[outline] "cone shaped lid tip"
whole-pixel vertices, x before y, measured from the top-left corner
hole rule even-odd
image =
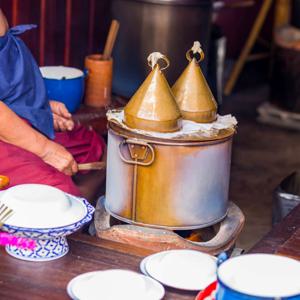
[[[173,86],[172,90],[182,115],[184,119],[190,120],[201,123],[207,123],[212,122],[216,119],[217,105],[213,95],[201,70],[199,64],[204,58],[204,53],[199,42],[196,41],[191,49],[186,52],[186,58],[190,62]]]
[[[152,69],[153,70],[156,65],[158,66],[160,70],[163,70],[169,67],[170,63],[168,58],[164,55],[159,52],[153,52],[147,57],[148,64]],[[165,64],[165,66],[159,66],[158,62],[159,60],[163,60]]]
[[[181,116],[179,108],[175,100],[169,85],[161,70],[166,69],[169,65],[169,61],[167,57],[158,52],[153,52],[147,57],[148,63],[152,70],[145,80],[124,108],[124,121],[128,127],[150,131],[169,132],[180,130],[180,122]]]
[[[201,45],[199,41],[194,41],[194,43],[191,49],[189,49],[186,53],[186,57],[188,61],[192,61],[194,59],[198,63],[204,60],[205,56],[204,52],[201,47]],[[200,55],[199,59],[196,59],[196,54],[198,54]],[[191,55],[192,53],[193,57]]]

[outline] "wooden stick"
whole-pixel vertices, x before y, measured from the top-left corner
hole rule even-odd
[[[213,7],[214,9],[231,8],[241,8],[253,6],[255,3],[255,1],[251,0],[239,0],[241,1],[236,1],[231,3],[227,3],[223,1],[217,1],[213,3]]]
[[[92,163],[88,163],[78,164],[78,170],[81,171],[97,170],[101,170],[105,168],[106,167],[106,163],[104,162],[90,162]]]
[[[111,24],[108,36],[106,42],[102,59],[105,60],[106,60],[110,59],[115,42],[119,28],[119,23],[117,20],[113,20]]]
[[[264,0],[261,7],[253,26],[241,53],[238,59],[233,68],[233,69],[225,86],[224,92],[225,96],[231,94],[233,88],[247,59],[248,55],[249,55],[260,32],[264,23],[264,22],[273,2],[273,0]]]

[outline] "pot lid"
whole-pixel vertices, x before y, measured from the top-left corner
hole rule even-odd
[[[209,123],[215,121],[217,116],[217,104],[208,84],[200,68],[199,64],[204,58],[204,53],[199,42],[197,40],[191,49],[187,51],[186,56],[189,62],[188,66],[186,68],[175,83],[172,88],[174,95],[184,119],[191,120],[200,123]],[[200,57],[197,61],[195,55],[199,54]],[[193,54],[193,57],[190,55]]]
[[[152,52],[148,58],[148,63],[152,70],[151,72],[124,108],[124,121],[127,126],[132,128],[146,130],[146,131],[167,132],[171,132],[179,130],[181,126],[180,124],[181,116],[180,111],[168,83],[162,72],[162,70],[169,66],[169,61],[167,57],[158,52]],[[162,67],[158,64],[159,59],[165,62],[166,66]]]

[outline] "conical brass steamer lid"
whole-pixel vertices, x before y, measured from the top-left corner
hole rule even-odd
[[[148,131],[163,132],[173,132],[179,130],[181,127],[181,114],[179,108],[173,95],[170,87],[165,77],[161,71],[169,66],[169,61],[167,57],[158,52],[154,52],[149,55],[148,60],[148,65],[152,68],[151,72],[124,108],[124,123],[129,127]],[[158,63],[158,61],[163,61],[166,65],[162,68]]]
[[[173,93],[180,109],[183,119],[194,121],[200,123],[209,123],[215,121],[217,116],[217,104],[198,63],[204,59],[204,53],[199,42],[194,42],[193,47],[187,51],[186,56],[189,62],[189,64],[175,83],[172,88]],[[199,54],[200,58],[196,61],[195,55]],[[194,57],[191,56],[192,53]]]

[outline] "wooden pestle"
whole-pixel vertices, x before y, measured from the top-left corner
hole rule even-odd
[[[117,20],[113,20],[110,27],[108,36],[106,41],[104,50],[102,58],[102,60],[109,60],[111,56],[112,52],[115,42],[119,28],[119,23]]]

